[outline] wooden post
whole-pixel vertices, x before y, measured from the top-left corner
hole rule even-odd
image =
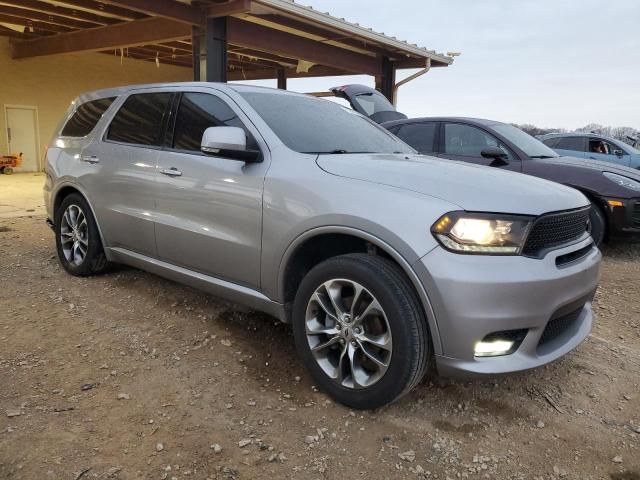
[[[211,82],[227,82],[227,17],[220,17],[216,18],[207,18],[206,23],[206,70],[206,81]]]
[[[278,68],[277,71],[277,87],[278,89],[287,90],[287,79],[286,72],[284,68]]]
[[[388,57],[384,56],[382,59],[382,74],[380,77],[376,77],[376,89],[380,91],[390,102],[393,102],[394,89],[395,81],[395,69],[392,63]]]

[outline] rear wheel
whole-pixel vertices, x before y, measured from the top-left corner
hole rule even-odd
[[[382,258],[363,254],[350,254],[330,259],[313,268],[304,278],[296,295],[293,314],[295,344],[300,356],[319,386],[341,403],[360,409],[376,408],[392,402],[412,389],[424,377],[430,355],[430,342],[427,324],[418,299],[411,285],[396,265]]]
[[[599,247],[604,241],[606,234],[606,219],[604,213],[601,208],[596,204],[592,202],[590,214],[591,235],[595,244]]]
[[[97,226],[88,204],[81,195],[74,193],[64,198],[55,213],[55,230],[57,251],[59,260],[66,271],[75,276],[87,276],[100,274],[106,271],[109,265],[106,259]]]

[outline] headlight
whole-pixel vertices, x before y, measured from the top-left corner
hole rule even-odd
[[[617,174],[609,172],[603,172],[603,175],[608,179],[619,185],[630,189],[636,191],[640,191],[640,182],[624,176]]]
[[[431,231],[438,241],[448,250],[460,253],[506,255],[516,255],[520,254],[533,219],[529,217],[495,214],[460,212],[451,212],[441,217],[432,227]]]

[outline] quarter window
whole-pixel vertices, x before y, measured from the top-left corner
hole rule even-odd
[[[418,123],[416,124],[408,124],[401,126],[399,131],[395,134],[398,136],[404,141],[421,153],[432,153],[435,151],[434,146],[437,123]]]
[[[258,150],[257,144],[253,136],[249,133],[236,113],[221,99],[211,94],[190,92],[182,95],[177,115],[172,145],[174,149],[200,152],[202,137],[206,128],[221,126],[231,126],[243,128],[247,136],[247,149],[252,150]]]
[[[114,118],[109,128],[107,135],[108,140],[132,144],[150,146],[160,146],[162,142],[162,135],[164,123],[172,93],[166,92],[160,93],[136,94],[129,96]]]
[[[554,148],[562,150],[577,151],[584,152],[585,148],[584,144],[585,144],[583,137],[575,136],[569,137],[562,137],[558,142]]]
[[[73,115],[65,125],[60,136],[71,137],[85,137],[91,133],[105,112],[114,101],[116,97],[95,100],[84,103],[78,107]]]
[[[497,138],[476,127],[460,124],[445,124],[444,133],[445,153],[452,155],[472,157],[480,157],[483,150],[488,147],[498,147],[502,148],[509,154],[508,150],[500,144]]]

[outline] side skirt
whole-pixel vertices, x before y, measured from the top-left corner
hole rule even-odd
[[[170,264],[162,261],[121,248],[105,248],[107,256],[110,261],[128,265],[195,288],[224,299],[268,314],[286,322],[287,318],[284,306],[279,303],[275,302],[256,290]]]

